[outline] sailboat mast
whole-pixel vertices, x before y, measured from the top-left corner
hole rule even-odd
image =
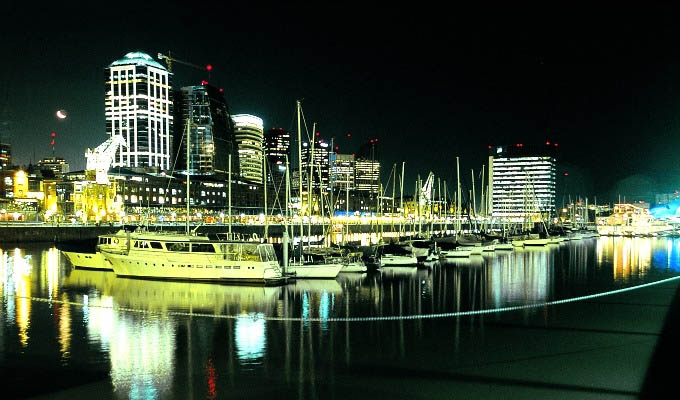
[[[460,220],[462,211],[461,208],[461,191],[460,178],[459,161],[459,157],[456,157],[457,179],[457,186],[456,209],[456,236],[460,233],[461,228],[461,224]]]
[[[187,120],[187,132],[186,137],[187,141],[186,146],[186,156],[187,160],[186,183],[186,234],[189,235],[190,231],[190,130],[191,116],[190,114]]]
[[[263,154],[263,174],[264,184],[263,188],[264,192],[264,216],[265,220],[264,233],[264,239],[266,243],[268,239],[268,224],[267,193],[267,165],[266,161],[267,157],[266,154]]]
[[[395,200],[396,178],[396,162],[393,166],[392,192],[391,211],[391,230],[393,234],[395,230],[394,227],[394,214]]]
[[[405,212],[403,204],[403,198],[404,180],[404,176],[405,162],[402,162],[402,171],[400,179],[401,179],[400,188],[400,207],[402,215],[401,214],[399,236],[400,238],[402,234],[403,223],[405,216]]]
[[[301,105],[299,100],[296,101],[297,107],[297,124],[298,158],[298,172],[299,180],[298,178],[299,188],[299,194],[300,206],[299,210],[300,224],[300,239],[299,243],[301,249],[302,245],[303,231],[302,208],[302,165],[301,158],[302,154],[301,147],[301,123],[300,119]]]
[[[314,165],[315,135],[316,127],[315,129],[316,123],[313,124],[311,143],[311,149],[309,159],[309,173],[307,181],[308,185],[307,197],[308,217],[308,236],[307,238],[308,246],[311,246],[311,227],[312,205],[312,182],[314,173],[313,169]]]
[[[228,236],[229,240],[233,240],[232,237],[232,218],[231,195],[232,172],[232,156],[230,153],[228,156],[229,169],[228,170],[228,180],[229,178],[228,187],[228,224],[229,222],[228,229]]]

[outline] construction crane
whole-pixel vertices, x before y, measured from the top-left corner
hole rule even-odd
[[[112,163],[113,163],[116,152],[123,147],[127,147],[127,144],[124,138],[120,135],[113,135],[93,150],[88,148],[85,154],[87,162],[86,163],[86,170],[95,170],[96,174],[96,183],[101,184],[108,184],[108,171]]]
[[[429,172],[428,178],[421,188],[420,187],[421,194],[419,197],[419,203],[421,206],[430,205],[432,198],[434,186],[433,187],[434,179],[434,174],[431,172]]]
[[[168,67],[168,72],[172,72],[172,62],[178,63],[198,69],[208,71],[208,79],[210,79],[210,72],[212,69],[212,65],[209,64],[204,67],[178,59],[172,57],[171,53],[172,52],[168,51],[168,55],[165,55],[159,52],[157,56],[159,60],[165,60]]]

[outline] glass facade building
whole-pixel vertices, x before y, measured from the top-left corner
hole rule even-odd
[[[240,167],[240,176],[245,180],[249,182],[263,184],[263,145],[264,137],[263,120],[259,117],[248,114],[238,114],[232,116],[235,132],[235,138],[238,149],[238,155]]]
[[[273,128],[265,132],[265,150],[267,158],[268,171],[271,175],[270,180],[278,187],[285,178],[286,158],[290,164],[291,151],[290,148],[291,143],[290,132],[281,128]]]
[[[522,221],[543,219],[555,216],[556,164],[556,145],[548,142],[544,145],[530,145],[518,144],[511,146],[489,147],[489,164],[488,173],[489,183],[490,215],[505,220],[518,222]]]
[[[146,53],[135,51],[112,63],[106,69],[106,93],[105,98],[106,120],[106,130],[108,135],[122,135],[127,144],[127,148],[121,146],[113,165],[134,168],[149,168],[167,170],[171,169],[171,145],[173,129],[171,75],[165,68]]]
[[[175,170],[186,173],[188,164],[189,175],[220,175],[225,176],[228,172],[228,155],[232,153],[232,173],[238,176],[238,154],[235,149],[234,125],[226,102],[222,92],[217,88],[207,85],[188,86],[175,93],[174,100],[175,120],[175,130],[173,144]],[[187,165],[187,158],[186,137],[187,125],[191,127],[190,136],[190,159]]]
[[[326,191],[329,183],[330,159],[329,144],[320,140],[315,141],[313,150],[308,142],[302,142],[302,162],[303,190],[307,190],[308,178],[310,171],[310,165],[313,165],[312,181],[312,189],[318,190],[321,186],[321,190]]]
[[[359,149],[356,156],[355,169],[355,183],[357,192],[361,193],[378,194],[380,189],[380,173],[381,167],[378,158],[378,139],[372,139],[368,142],[363,144]]]
[[[353,154],[331,153],[330,174],[330,184],[332,189],[336,191],[355,190],[355,158]]]

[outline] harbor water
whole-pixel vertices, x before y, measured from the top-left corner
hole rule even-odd
[[[524,381],[542,381],[531,385],[502,381],[509,360],[531,356],[543,346],[554,346],[568,352],[585,351],[568,332],[551,332],[549,336],[516,327],[547,326],[567,318],[603,318],[620,327],[641,317],[622,309],[615,312],[581,313],[579,307],[611,294],[680,276],[680,238],[614,238],[600,237],[541,247],[492,252],[464,259],[401,267],[388,267],[366,273],[347,273],[330,280],[299,280],[280,287],[240,286],[117,278],[113,272],[74,269],[58,249],[50,245],[5,246],[0,249],[0,366],[6,391],[2,398],[96,398],[135,399],[302,398],[447,398],[482,378],[464,378],[471,367],[483,368],[492,385],[510,385],[509,397],[549,395],[559,376],[552,377],[538,363],[535,368],[542,378],[523,376]],[[626,378],[635,368],[622,368],[618,373],[623,385],[611,393],[607,382],[591,375],[588,385],[615,395],[635,394],[641,377]],[[612,338],[589,341],[597,350],[606,347]],[[490,393],[467,391],[464,397],[485,397]],[[580,374],[578,365],[572,365],[561,373]]]

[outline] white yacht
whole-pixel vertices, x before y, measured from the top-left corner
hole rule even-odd
[[[242,241],[219,241],[211,240],[207,237],[175,233],[136,232],[124,234],[102,235],[97,250],[118,276],[160,279],[198,281],[214,281],[244,283],[277,284],[285,282],[271,244]]]

